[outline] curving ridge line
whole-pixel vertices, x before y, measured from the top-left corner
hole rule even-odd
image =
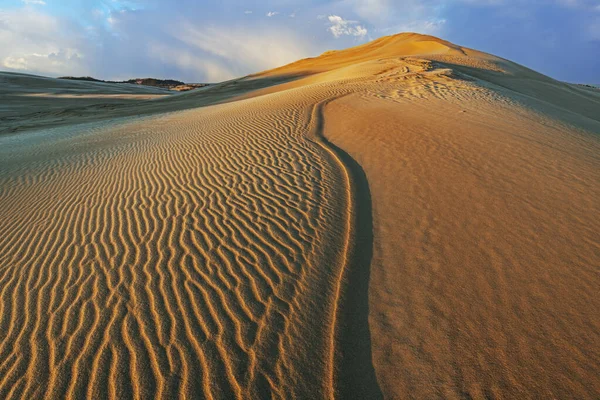
[[[118,127],[101,133],[108,145],[80,152],[51,153],[34,163],[20,162],[0,174],[0,187],[15,191],[0,191],[2,214],[1,234],[0,325],[7,334],[0,340],[0,398],[20,395],[24,398],[107,397],[304,398],[328,397],[331,390],[328,355],[342,354],[329,350],[329,315],[323,319],[322,310],[329,310],[339,269],[346,264],[332,263],[332,269],[320,271],[312,257],[326,223],[334,220],[345,227],[345,206],[327,216],[320,207],[327,194],[340,193],[341,202],[348,197],[336,189],[345,186],[340,171],[321,147],[307,137],[307,121],[315,100],[303,98],[274,114],[256,112],[272,107],[267,103],[221,107],[160,118],[143,124]],[[301,348],[314,343],[292,325],[312,319],[317,328],[305,333],[318,342],[313,348]],[[305,315],[295,314],[302,300],[321,307]],[[327,277],[309,289],[307,274]],[[339,236],[343,248],[345,231]]]
[[[362,168],[350,155],[327,139],[324,133],[324,108],[334,101],[350,95],[346,94],[315,104],[312,110],[309,138],[319,145],[340,170],[345,180],[346,192],[345,206],[347,213],[344,246],[340,259],[341,268],[337,279],[331,313],[332,318],[330,334],[328,384],[326,391],[331,399],[337,398],[350,399],[382,399],[383,395],[377,382],[371,354],[371,343],[368,318],[369,313],[368,294],[373,242],[372,211],[370,190],[366,174]]]

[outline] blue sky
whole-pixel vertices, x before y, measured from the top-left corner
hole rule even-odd
[[[87,75],[107,79],[121,79],[146,76],[178,79],[190,82],[214,82],[278,66],[331,49],[339,49],[363,43],[381,36],[407,31],[432,34],[462,45],[505,57],[558,79],[584,83],[600,83],[600,0],[268,0],[260,1],[222,0],[217,2],[181,0],[0,0],[0,69],[53,76],[66,75]]]

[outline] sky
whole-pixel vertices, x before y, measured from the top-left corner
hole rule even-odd
[[[127,79],[137,77],[171,78],[191,82],[217,82],[279,66],[332,49],[347,48],[384,36],[407,31],[434,35],[460,45],[488,52],[514,61],[560,80],[582,83],[600,84],[600,0],[267,0],[257,1],[223,0],[0,0],[0,70],[30,73],[49,76],[91,76],[103,79]]]

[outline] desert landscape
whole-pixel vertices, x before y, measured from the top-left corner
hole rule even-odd
[[[381,38],[353,48],[330,52],[270,70],[181,93],[153,87],[102,82],[63,80],[9,72],[0,73],[0,399],[206,398],[211,399],[600,399],[600,89],[561,82],[507,60],[426,35],[405,33]]]

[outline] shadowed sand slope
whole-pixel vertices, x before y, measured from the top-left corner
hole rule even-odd
[[[159,100],[136,102],[83,119],[79,116],[57,122],[44,116],[30,123],[29,130],[0,136],[0,398],[572,398],[597,398],[600,394],[600,241],[600,95],[595,91],[561,83],[505,60],[427,36],[402,34],[200,90]]]
[[[178,93],[160,88],[130,84],[78,81],[49,78],[31,75],[0,72],[0,135],[33,130],[127,117],[158,114],[195,108],[237,100],[244,94],[252,93],[259,89],[298,79],[297,75],[285,74],[263,77],[259,79],[245,77],[232,80],[182,93]]]

